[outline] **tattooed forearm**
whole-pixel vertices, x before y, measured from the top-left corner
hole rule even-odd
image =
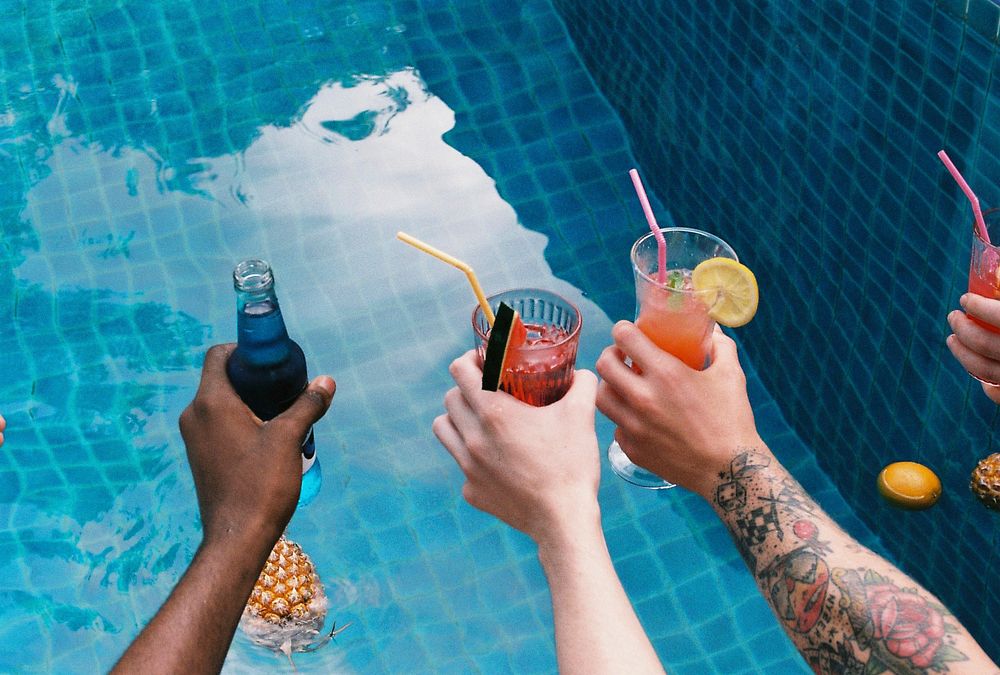
[[[882,558],[859,545],[838,527],[765,449],[742,448],[736,452],[727,471],[721,472],[711,501],[730,530],[739,551],[776,615],[813,670],[820,673],[916,673],[985,672],[989,659],[949,612],[927,592]]]

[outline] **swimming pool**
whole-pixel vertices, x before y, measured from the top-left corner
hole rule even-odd
[[[230,269],[241,258],[257,254],[272,261],[288,329],[304,348],[313,372],[331,372],[339,383],[334,407],[315,430],[326,483],[318,499],[294,518],[288,532],[313,557],[331,600],[331,619],[352,625],[331,644],[294,661],[305,672],[552,672],[555,668],[549,596],[530,541],[463,504],[460,473],[429,431],[449,382],[446,364],[471,345],[472,297],[460,274],[399,244],[392,235],[402,228],[472,263],[488,292],[526,284],[548,287],[574,300],[586,315],[579,362],[591,368],[614,321],[634,311],[627,248],[645,228],[625,172],[629,167],[655,172],[587,68],[561,16],[549,2],[221,2],[89,2],[85,7],[0,0],[0,63],[4,76],[0,96],[0,307],[11,318],[0,330],[6,373],[0,384],[0,409],[9,419],[8,441],[0,455],[0,643],[0,670],[105,671],[157,608],[186,565],[198,540],[197,511],[175,419],[195,390],[201,357],[208,346],[236,335]],[[600,500],[618,573],[670,672],[809,672],[767,610],[727,534],[706,505],[682,491],[654,495],[625,485],[605,467]],[[882,549],[796,435],[747,361],[758,421],[771,447],[830,513],[866,544]],[[225,669],[230,672],[291,671],[288,662],[237,635]],[[603,418],[598,429],[603,446],[613,431]]]
[[[636,154],[678,221],[719,221],[719,233],[740,252],[751,251],[764,298],[780,296],[783,302],[765,303],[755,321],[741,332],[746,350],[794,428],[816,452],[821,467],[904,568],[946,602],[995,660],[1000,659],[1000,590],[994,582],[1000,572],[1000,518],[970,497],[969,474],[979,458],[996,451],[997,410],[948,352],[946,316],[967,286],[971,218],[968,203],[934,155],[945,147],[988,207],[1000,203],[1000,41],[1000,5],[993,0],[864,2],[827,0],[793,3],[639,3],[626,12],[616,3],[599,0],[583,5],[554,0],[587,66],[628,129]],[[900,458],[925,462],[941,475],[946,497],[931,511],[905,515],[884,505],[871,485],[882,466]],[[677,161],[697,148],[695,161]]]

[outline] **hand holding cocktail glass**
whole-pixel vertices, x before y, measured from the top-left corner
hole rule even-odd
[[[707,494],[706,485],[717,478],[717,472],[731,460],[733,449],[762,446],[747,395],[745,376],[740,366],[735,342],[716,327],[709,337],[712,363],[702,371],[690,368],[679,359],[661,349],[630,321],[620,321],[612,330],[613,344],[602,353],[595,365],[601,378],[597,399],[597,408],[617,425],[616,438],[632,460],[656,475],[669,477],[673,482],[695,492]],[[623,358],[628,358],[634,367],[627,366]]]
[[[964,312],[956,310],[948,314],[948,321],[953,333],[946,340],[947,346],[969,374],[982,383],[984,392],[993,401],[1000,404],[1000,320],[1000,249],[991,242],[1000,234],[1000,209],[981,210],[979,200],[945,152],[941,150],[938,155],[967,197],[973,209],[972,245],[970,259],[968,292],[961,297],[960,303]]]
[[[472,315],[476,348],[453,361],[449,370],[457,385],[445,394],[445,412],[432,423],[435,435],[457,462],[466,479],[462,492],[469,505],[496,517],[531,537],[538,546],[538,559],[548,580],[555,628],[557,661],[560,672],[622,672],[663,675],[662,667],[618,579],[602,530],[597,494],[600,481],[600,463],[595,426],[596,377],[589,370],[573,371],[581,322],[579,310],[554,294],[536,289],[518,289],[487,298],[478,290],[479,305]],[[402,240],[466,272],[475,289],[479,286],[469,266],[401,232]],[[501,353],[499,381],[506,392],[491,390],[497,383],[494,358]],[[515,336],[511,307],[524,323]],[[595,624],[593,617],[599,615],[604,621]]]
[[[1000,334],[981,326],[981,322],[1000,327],[1000,300],[983,297],[974,293],[965,293],[959,301],[964,311],[954,310],[947,317],[953,334],[948,336],[946,343],[953,355],[970,374],[981,382],[985,394],[996,403],[1000,404],[1000,387],[989,383],[1000,382]],[[974,321],[978,317],[980,322]]]
[[[758,300],[756,281],[751,271],[739,262],[733,249],[718,237],[703,231],[686,228],[659,228],[637,171],[632,169],[630,174],[651,231],[635,242],[630,256],[635,279],[636,301],[636,326],[658,350],[666,361],[679,360],[683,366],[696,371],[706,369],[712,358],[712,336],[717,322],[734,327],[747,323],[755,314]],[[629,436],[620,423],[615,440],[607,451],[612,469],[624,479],[638,486],[654,489],[674,487],[648,464],[640,465],[650,454],[629,447]],[[670,386],[669,379],[651,377],[646,379],[618,380],[619,385],[633,385],[645,391],[617,391],[613,385],[602,384],[599,406],[612,421],[618,422],[627,401],[638,403],[645,395],[655,396],[656,390],[647,388],[652,385]],[[618,356],[641,375],[646,366],[616,345]],[[612,413],[604,410],[602,399]]]

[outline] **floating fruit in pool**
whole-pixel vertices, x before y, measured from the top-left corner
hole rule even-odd
[[[919,463],[908,461],[890,463],[880,472],[877,482],[879,493],[893,506],[914,510],[926,509],[934,505],[940,496],[942,491],[940,479],[931,469]]]
[[[327,611],[327,601],[323,587],[310,558],[299,546],[282,535],[273,548],[260,574],[245,608],[240,626],[255,643],[280,651],[310,651],[319,639]]]
[[[984,505],[991,509],[1000,510],[1000,453],[994,453],[979,461],[971,475],[970,486],[971,490]]]

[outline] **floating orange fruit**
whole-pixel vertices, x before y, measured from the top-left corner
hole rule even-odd
[[[908,461],[890,463],[878,474],[877,485],[880,493],[892,506],[913,510],[928,509],[936,503],[942,492],[942,486],[939,478],[931,469],[919,463]]]

